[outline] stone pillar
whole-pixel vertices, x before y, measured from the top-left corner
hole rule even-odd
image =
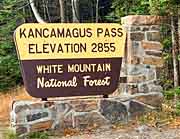
[[[121,83],[119,91],[123,89],[121,88],[126,87],[126,95],[130,95],[132,96],[136,95],[140,96],[145,94],[148,95],[154,94],[161,95],[162,89],[163,88],[156,83],[159,79],[159,78],[157,73],[158,69],[163,67],[163,59],[161,58],[162,52],[162,46],[160,42],[160,25],[162,21],[162,17],[158,16],[142,16],[139,15],[135,16],[127,16],[122,18],[122,23],[125,28],[127,31],[127,54],[125,58],[126,63],[123,65],[125,65],[122,69],[124,73],[124,74],[121,75],[126,75],[127,79],[127,83],[125,87]],[[146,100],[145,103],[147,103]]]

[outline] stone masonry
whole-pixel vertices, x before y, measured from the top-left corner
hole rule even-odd
[[[85,129],[89,127],[100,127],[116,123],[123,122],[128,122],[128,120],[139,116],[148,111],[154,110],[160,107],[163,100],[162,87],[158,85],[158,80],[159,78],[157,72],[161,69],[163,65],[163,61],[161,57],[162,51],[162,47],[160,41],[160,26],[162,17],[156,16],[129,16],[122,18],[122,24],[127,29],[127,40],[126,53],[123,62],[121,72],[121,77],[128,79],[125,83],[120,83],[119,87],[109,98],[95,97],[89,97],[61,98],[57,100],[51,100],[47,102],[37,101],[17,101],[13,103],[11,115],[11,128],[15,130],[18,134],[23,135],[29,132],[34,132],[46,130],[62,130],[68,128]]]

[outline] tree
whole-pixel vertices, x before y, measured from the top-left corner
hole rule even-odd
[[[23,6],[24,2],[23,4],[22,1],[12,0],[3,0],[0,4],[1,5],[0,12],[0,91],[6,90],[12,87],[14,87],[18,84],[22,82],[19,66],[19,62],[18,62],[14,44],[13,39],[13,33],[19,23],[23,21],[23,15],[22,11],[18,10],[18,6],[19,7]]]

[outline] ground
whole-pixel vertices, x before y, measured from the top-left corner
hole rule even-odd
[[[167,128],[163,129],[152,128],[145,126],[139,126],[140,129],[136,128],[130,130],[122,129],[113,129],[97,131],[92,133],[87,133],[79,135],[71,136],[57,137],[53,137],[50,139],[180,139],[180,128],[172,129]]]

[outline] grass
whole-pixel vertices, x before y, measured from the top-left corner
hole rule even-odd
[[[23,139],[49,139],[49,133],[47,132],[32,132],[34,133],[29,133],[29,134],[23,137]],[[18,135],[13,131],[12,130],[8,130],[4,135],[5,139],[19,139]]]
[[[48,132],[35,132],[33,133],[29,133],[26,138],[29,139],[49,139],[49,135]]]
[[[12,130],[8,130],[4,135],[5,139],[18,139],[18,135],[13,131]]]

